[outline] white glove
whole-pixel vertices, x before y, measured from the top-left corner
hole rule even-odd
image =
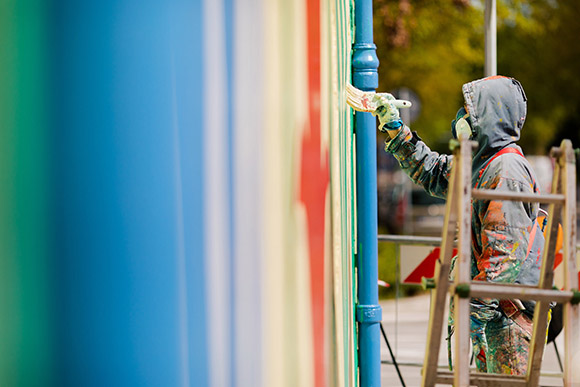
[[[373,102],[377,104],[377,109],[371,113],[375,116],[378,116],[380,122],[379,129],[382,132],[388,132],[391,137],[394,137],[403,126],[398,109],[395,105],[396,98],[392,95],[388,93],[382,93],[374,95]]]

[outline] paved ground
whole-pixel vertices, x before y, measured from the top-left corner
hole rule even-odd
[[[429,294],[418,296],[386,301],[380,303],[383,309],[383,324],[390,344],[400,368],[406,387],[420,386],[421,376],[421,365],[423,361],[428,322]],[[392,362],[385,341],[382,338],[381,349],[381,354],[383,362],[381,379],[383,387],[402,386],[394,366],[385,362]],[[559,373],[560,371],[553,344],[548,344],[546,349],[542,366],[542,373]],[[563,386],[561,378],[542,376],[540,382],[540,386]],[[439,359],[439,365],[447,366],[447,348],[446,343],[443,339]],[[556,343],[561,355],[563,351],[563,334],[557,336]]]

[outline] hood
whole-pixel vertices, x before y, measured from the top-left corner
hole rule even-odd
[[[462,88],[466,107],[470,115],[473,134],[473,140],[478,142],[479,146],[474,152],[472,172],[475,176],[490,157],[503,148],[518,141],[520,137],[520,133],[525,121],[527,109],[526,104],[527,99],[520,82],[512,78],[500,76],[493,76],[464,84]]]

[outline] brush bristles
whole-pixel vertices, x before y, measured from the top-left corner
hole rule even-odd
[[[365,92],[347,83],[346,88],[347,103],[354,109],[358,111],[369,112],[374,112],[378,106],[373,102],[372,103],[372,98],[375,93],[373,92]]]
[[[346,101],[354,110],[365,112],[374,112],[379,107],[379,103],[374,102],[374,96],[386,96],[386,94],[371,92],[365,92],[347,83],[346,86]],[[396,108],[408,108],[412,106],[411,102],[406,100],[400,100],[390,99],[389,102],[393,104]]]

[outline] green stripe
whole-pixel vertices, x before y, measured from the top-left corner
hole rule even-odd
[[[45,94],[46,90],[46,49],[44,17],[45,13],[40,0],[3,0],[0,5],[0,121],[0,244],[0,386],[22,386],[49,385],[51,378],[51,363],[49,325],[49,274],[47,226],[47,143]]]
[[[339,140],[339,149],[332,149],[331,152],[338,152],[340,156],[341,201],[342,215],[341,220],[342,246],[343,256],[334,259],[341,259],[342,267],[346,269],[342,273],[343,289],[342,300],[343,310],[351,312],[343,314],[342,331],[345,349],[340,360],[344,363],[344,379],[347,387],[351,385],[349,375],[353,371],[355,375],[355,385],[358,378],[358,356],[354,353],[355,369],[351,370],[349,366],[349,348],[356,348],[357,338],[356,324],[354,320],[354,307],[355,293],[354,286],[348,287],[349,283],[354,285],[354,238],[354,175],[352,153],[352,141],[353,136],[352,129],[352,113],[340,99],[345,87],[345,81],[350,81],[351,47],[347,44],[349,35],[352,33],[353,23],[352,19],[354,2],[350,0],[335,0],[334,5],[336,12],[336,25],[334,30],[330,31],[330,36],[336,37],[337,47],[329,47],[329,52],[336,50],[337,79],[329,81],[330,86],[334,81],[338,82],[339,90],[339,100],[333,100],[332,90],[327,90],[331,103],[331,109],[339,109],[338,122],[331,121],[331,127],[338,126]],[[350,268],[350,276],[346,268]]]

